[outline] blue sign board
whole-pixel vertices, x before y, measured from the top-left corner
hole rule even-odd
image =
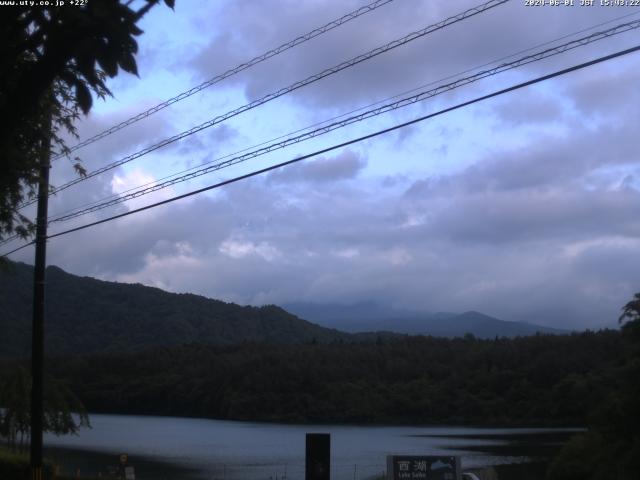
[[[451,456],[419,456],[391,455],[387,457],[387,480],[461,480],[461,474],[460,461],[459,457]]]

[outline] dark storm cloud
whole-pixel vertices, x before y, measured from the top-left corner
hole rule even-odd
[[[499,149],[475,159],[468,168],[417,180],[398,175],[380,182],[335,182],[356,177],[364,164],[363,158],[349,150],[322,160],[303,163],[297,169],[230,186],[214,195],[176,204],[51,241],[50,261],[72,271],[120,281],[137,281],[176,291],[189,291],[243,303],[281,303],[296,300],[349,302],[374,298],[382,302],[432,310],[479,310],[507,319],[531,321],[568,328],[614,324],[619,309],[638,287],[634,265],[640,246],[640,193],[631,178],[640,176],[633,139],[639,135],[637,124],[629,123],[623,128],[572,129],[565,135],[541,137],[518,149]],[[612,169],[615,182],[595,183],[589,180],[602,169]]]
[[[563,91],[579,112],[586,115],[597,113],[602,114],[615,111],[618,117],[622,114],[627,114],[631,118],[637,119],[640,100],[640,92],[637,86],[640,81],[640,73],[637,67],[637,58],[631,57],[620,63],[621,68],[601,68],[596,75],[585,72],[568,82]],[[615,120],[609,114],[607,120]]]
[[[591,193],[578,190],[568,192],[564,190],[538,191],[525,190],[518,192],[473,194],[459,197],[452,205],[443,206],[430,220],[426,229],[429,234],[463,243],[485,243],[496,245],[507,243],[525,243],[543,238],[552,241],[576,241],[591,235],[616,235],[636,237],[640,234],[640,224],[635,220],[640,213],[640,196],[637,191],[629,192],[616,191]]]
[[[633,165],[637,163],[639,154],[633,139],[640,132],[637,124],[630,123],[622,127],[612,128],[606,125],[595,131],[585,126],[577,125],[569,135],[536,134],[536,139],[525,147],[497,152],[475,163],[453,178],[446,177],[441,180],[442,188],[448,185],[452,192],[479,192],[495,190],[516,190],[524,188],[544,187],[550,185],[561,186],[584,181],[587,175],[602,168],[624,165]]]
[[[115,161],[119,160],[128,154],[148,146],[161,139],[171,130],[164,114],[157,114],[73,152],[72,157],[79,157],[81,164],[88,173]],[[86,180],[51,197],[49,211],[52,218],[70,210],[113,195],[113,180],[121,168],[117,168]],[[78,124],[79,139],[67,136],[67,145],[74,146],[80,140],[87,139],[118,123],[145,108],[138,105],[136,108],[126,109],[116,115],[108,114],[93,114],[82,119]],[[73,167],[73,161],[63,157],[55,161],[51,175],[51,184],[56,187],[78,178],[78,174]]]
[[[267,178],[269,182],[280,183],[300,182],[304,183],[313,182],[327,183],[347,179],[355,178],[358,174],[366,165],[366,160],[362,158],[359,154],[350,150],[345,150],[344,152],[330,159],[320,158],[306,162],[295,164],[287,168],[276,170],[269,174]]]
[[[515,149],[496,151],[456,173],[415,181],[405,192],[406,218],[418,218],[424,210],[429,209],[429,217],[423,228],[454,241],[473,244],[477,242],[496,244],[536,241],[573,242],[586,238],[617,235],[636,239],[640,234],[640,223],[636,220],[640,211],[640,197],[632,179],[640,164],[640,155],[633,139],[640,135],[640,127],[620,113],[611,117],[611,122],[625,125],[612,128],[607,124],[594,128],[579,122],[568,122],[567,132],[556,135],[534,134],[535,139],[526,146]]]
[[[314,108],[342,108],[386,97],[531,47],[630,12],[630,9],[588,8],[526,8],[523,2],[514,1],[439,31],[342,72],[313,86],[306,87],[294,93],[292,97]],[[475,1],[441,2],[400,0],[377,10],[306,44],[296,48],[228,81],[245,87],[247,98],[254,99],[393,40],[437,22],[480,3]],[[221,33],[205,48],[194,57],[193,65],[203,79],[212,75],[211,59],[219,56],[222,64],[230,66],[244,62],[248,59],[361,5],[361,2],[279,2],[276,10],[270,2],[229,2],[220,12],[222,24],[233,28]],[[565,66],[571,59],[565,55],[558,62]],[[539,66],[530,66],[527,70],[536,72]]]
[[[210,160],[218,156],[224,150],[224,146],[240,136],[237,129],[224,123],[210,130],[206,130],[167,147],[163,151],[174,154],[179,162],[183,162],[189,167],[197,166],[205,161],[202,158]]]
[[[140,271],[146,264],[149,255],[159,255],[163,256],[176,254],[186,242],[194,252],[205,254],[211,246],[219,244],[225,237],[231,223],[229,212],[202,198],[197,200],[156,210],[145,217],[129,217],[53,240],[50,247],[50,262],[54,264],[67,265],[72,272],[87,272],[107,278],[114,278],[118,275]]]
[[[436,135],[440,151],[428,155],[468,155],[450,170],[387,172],[373,179],[365,161],[375,153],[359,154],[349,150],[227,187],[210,196],[198,197],[50,241],[50,262],[79,274],[89,274],[112,280],[133,281],[245,303],[281,303],[302,300],[325,302],[372,300],[418,309],[460,311],[475,309],[509,320],[525,320],[566,328],[615,324],[620,308],[639,287],[636,265],[640,262],[640,170],[636,138],[640,136],[638,70],[631,65],[586,71],[539,89],[528,90],[487,103],[459,123],[443,123]],[[389,95],[616,16],[627,11],[607,9],[528,9],[516,1],[470,20],[296,93],[289,105],[314,106],[306,112],[314,115],[323,108],[343,108]],[[373,47],[469,7],[477,2],[437,2],[399,1],[228,82],[255,98]],[[277,2],[230,2],[218,10],[216,35],[192,62],[204,79],[360,6],[362,2]],[[124,131],[126,138],[111,138],[87,151],[86,162],[91,168],[125,155],[131,146],[172,132],[163,117]],[[110,193],[115,171],[85,190],[70,190],[52,203],[56,211]],[[485,144],[460,154],[456,143],[477,124],[486,128]],[[399,160],[406,154],[402,144],[418,143],[424,132],[417,127],[408,135],[398,136],[392,147]],[[205,137],[182,152],[179,143],[170,153],[196,155],[210,145]],[[236,132],[222,128],[211,133],[222,141],[235,138]],[[70,167],[55,172],[57,184],[73,177]],[[101,130],[90,122],[82,128]],[[95,118],[109,125],[114,119]]]
[[[524,124],[542,124],[562,121],[564,118],[564,110],[558,99],[550,96],[546,96],[538,92],[525,91],[516,96],[507,98],[494,106],[493,111],[504,122],[505,126],[518,126]]]
[[[637,287],[637,275],[632,267],[640,242],[640,192],[634,189],[589,191],[576,183],[562,190],[552,184],[480,191],[463,188],[475,172],[469,169],[439,181],[417,181],[406,196],[340,182],[327,189],[324,183],[309,183],[303,192],[294,183],[258,179],[228,188],[216,196],[158,211],[155,215],[113,224],[107,229],[86,233],[73,244],[51,245],[52,255],[73,271],[100,270],[103,277],[152,284],[176,291],[190,291],[244,303],[265,303],[303,300],[347,302],[375,298],[380,301],[436,310],[479,310],[508,319],[533,321],[568,328],[614,324],[619,309]],[[461,185],[454,196],[449,193]]]
[[[123,269],[135,270],[143,266],[143,256],[148,244],[139,244],[135,241],[127,242],[128,239],[140,237],[137,224],[121,230],[110,225],[91,232],[79,233],[72,237],[64,237],[63,242],[56,242],[50,251],[50,264],[69,265],[71,270],[87,274],[106,274]],[[73,157],[79,157],[83,167],[89,172],[121,158],[131,152],[157,141],[167,134],[170,128],[165,116],[162,112],[73,152]],[[120,167],[70,187],[50,197],[48,218],[53,219],[77,209],[114,196],[114,180],[123,175]],[[74,146],[78,141],[89,138],[140,111],[146,106],[137,105],[120,112],[116,115],[93,113],[87,117],[83,117],[78,124],[79,139],[70,136],[66,137],[67,145]],[[49,232],[54,233],[111,215],[127,211],[127,206],[121,204],[113,208],[81,217],[75,221],[50,223]],[[78,178],[78,174],[73,167],[74,162],[66,158],[60,158],[54,162],[51,172],[51,185],[56,187]],[[32,262],[32,253],[27,248],[19,259]],[[63,247],[56,255],[56,245]],[[34,215],[32,206],[27,215]],[[108,252],[118,252],[118,255],[104,254]]]
[[[337,186],[329,193],[310,188],[301,195],[283,185],[278,189],[260,180],[241,188],[232,188],[215,199],[200,199],[193,204],[171,207],[150,217],[120,221],[70,238],[51,241],[51,261],[76,272],[86,272],[106,278],[147,283],[176,291],[189,291],[243,303],[278,303],[297,299],[321,301],[353,301],[371,299],[435,310],[463,310],[475,308],[507,319],[534,320],[563,327],[610,324],[619,308],[637,285],[637,274],[628,265],[634,262],[640,244],[638,230],[638,191],[622,204],[600,199],[598,192],[585,196],[596,209],[574,204],[553,215],[543,214],[558,206],[530,198],[527,217],[517,208],[509,209],[494,199],[455,196],[446,206],[436,201],[416,212],[397,197]],[[598,223],[607,216],[613,216],[624,225],[610,230]],[[576,214],[585,217],[565,232],[561,227],[574,221]],[[405,216],[424,216],[413,225],[403,221]]]

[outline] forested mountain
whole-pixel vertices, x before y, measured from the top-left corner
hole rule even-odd
[[[461,314],[446,312],[429,313],[388,307],[372,302],[362,302],[350,305],[336,304],[321,304],[302,302],[283,304],[286,310],[302,318],[328,328],[336,328],[348,332],[385,331],[405,334],[456,337],[470,333],[479,338],[493,338],[497,336],[513,337],[546,333],[561,334],[569,332],[561,330],[527,323],[501,320],[476,311],[468,311]]]
[[[386,309],[375,304],[360,304],[352,307],[291,304],[294,315],[275,305],[259,307],[241,306],[191,294],[176,294],[137,284],[125,284],[72,275],[52,266],[47,268],[46,326],[46,347],[49,354],[113,352],[131,351],[160,346],[172,346],[195,342],[210,345],[227,345],[245,342],[262,342],[279,344],[346,341],[369,342],[398,336],[395,332],[441,336],[462,336],[470,332],[481,339],[499,336],[531,335],[544,328],[497,320],[476,312],[461,314],[436,314],[426,319],[413,312]],[[10,263],[8,271],[0,270],[0,357],[23,357],[29,353],[32,298],[33,267],[22,263]],[[380,332],[351,334],[333,328],[345,328],[353,332]],[[309,321],[324,323],[321,327]]]
[[[337,341],[351,338],[348,334],[321,327],[300,319],[276,306],[244,307],[191,294],[176,294],[137,284],[125,284],[72,275],[54,266],[47,268],[46,325],[46,347],[50,355],[112,351],[130,351],[153,347],[178,345],[195,342],[214,345],[235,344],[245,342],[267,342],[276,344]],[[33,267],[20,263],[11,263],[9,271],[0,271],[0,357],[25,357],[29,351],[31,324]]]

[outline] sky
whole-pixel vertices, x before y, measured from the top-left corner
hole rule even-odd
[[[47,262],[75,274],[114,281],[137,283],[244,304],[377,302],[386,306],[431,312],[476,310],[503,319],[571,329],[615,327],[621,308],[640,288],[640,157],[637,141],[640,131],[640,52],[626,56],[491,99],[246,180],[49,241]],[[640,18],[640,9],[595,5],[527,6],[524,0],[513,0],[353,66],[52,196],[49,211],[52,216],[280,137],[414,89],[426,90],[504,62]],[[96,100],[92,112],[77,123],[82,140],[366,4],[368,0],[286,0],[200,1],[177,0],[175,10],[159,5],[142,20],[138,57],[139,77],[123,73],[108,82],[114,98]],[[397,0],[200,92],[77,152],[89,172],[373,49],[476,6],[481,1]],[[639,44],[637,29],[445,93],[412,105],[68,222],[51,224],[50,234],[120,213],[323,149],[443,109],[490,92]],[[51,178],[54,187],[76,178],[70,161],[61,158],[53,163]],[[13,259],[33,264],[32,248],[11,255]]]

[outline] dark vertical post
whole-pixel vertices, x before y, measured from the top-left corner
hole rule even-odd
[[[307,433],[306,438],[305,476],[305,480],[330,480],[330,434],[324,433]]]
[[[32,474],[32,480],[42,480],[43,452],[43,382],[44,360],[44,328],[46,269],[46,249],[50,158],[50,118],[43,128],[49,129],[43,134],[38,191],[35,252],[32,336],[32,349],[31,372],[32,378],[31,401],[31,414],[30,459]]]

